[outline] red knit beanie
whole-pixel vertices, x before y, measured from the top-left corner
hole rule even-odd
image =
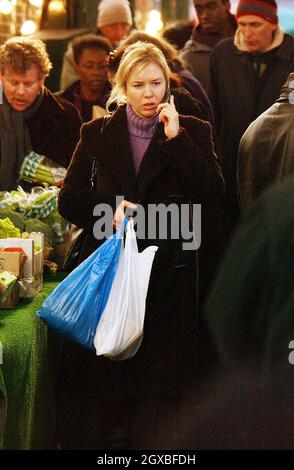
[[[251,15],[258,16],[269,22],[274,24],[278,24],[277,8],[277,4],[275,0],[239,0],[237,7],[236,14],[236,21],[242,16],[247,15]]]

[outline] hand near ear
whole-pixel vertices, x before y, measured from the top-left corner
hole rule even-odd
[[[174,97],[172,94],[169,102],[162,103],[158,105],[157,110],[159,113],[159,122],[163,122],[164,126],[164,130],[166,135],[168,139],[174,138],[178,134],[180,126],[179,125],[179,115],[175,107],[174,102]]]

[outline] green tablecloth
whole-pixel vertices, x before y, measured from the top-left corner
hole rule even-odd
[[[53,447],[54,431],[54,397],[53,392],[55,373],[59,353],[60,341],[53,332],[48,330],[45,324],[35,316],[35,312],[39,309],[43,301],[65,276],[65,273],[58,273],[46,279],[41,293],[31,303],[22,303],[12,309],[0,309],[0,340],[3,352],[3,361],[0,372],[0,448],[7,449],[47,449]]]

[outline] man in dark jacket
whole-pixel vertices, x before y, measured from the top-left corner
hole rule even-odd
[[[75,70],[79,78],[63,92],[56,94],[72,103],[77,107],[81,114],[83,122],[91,121],[94,118],[101,117],[106,114],[105,107],[111,89],[111,85],[108,79],[107,67],[109,54],[112,49],[111,43],[105,37],[89,34],[74,39],[72,43]]]
[[[211,87],[210,96],[214,107],[219,145],[219,149],[226,186],[225,200],[226,208],[232,224],[236,221],[238,214],[238,209],[236,189],[236,171],[237,155],[240,139],[251,122],[272,105],[279,96],[281,88],[288,76],[294,69],[294,39],[285,33],[278,25],[277,6],[275,0],[257,0],[253,2],[246,0],[240,0],[237,7],[236,18],[239,25],[234,38],[227,39],[217,46],[211,55]]]
[[[81,124],[81,120],[77,109],[69,103],[53,96],[49,90],[44,86],[45,78],[49,73],[52,66],[44,45],[41,41],[24,38],[13,38],[8,40],[0,47],[0,68],[3,91],[2,102],[0,106],[0,136],[1,142],[0,151],[0,191],[15,189],[19,182],[19,174],[23,161],[32,151],[47,158],[59,166],[67,167],[70,161],[71,156],[79,138],[79,132]]]
[[[275,181],[281,181],[288,173],[294,173],[294,73],[291,73],[288,78],[282,89],[280,97],[275,103],[252,123],[243,136],[240,143],[238,157],[238,188],[241,208],[244,209],[248,207],[266,187]]]
[[[189,66],[193,74],[201,83],[208,94],[209,88],[209,80],[210,76],[209,69],[209,61],[210,55],[213,49],[220,40],[226,38],[233,36],[236,28],[236,23],[234,17],[230,12],[231,5],[229,0],[193,0],[199,23],[193,30],[192,38],[188,40],[183,49],[180,56]]]

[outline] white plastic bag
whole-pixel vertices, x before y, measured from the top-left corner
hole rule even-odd
[[[97,355],[102,355],[119,360],[126,359],[133,356],[137,351],[142,341],[146,302],[149,280],[154,257],[158,247],[154,246],[149,246],[141,253],[138,252],[137,241],[132,218],[127,224],[125,246],[122,245],[119,263],[108,300],[97,327],[94,342]]]

